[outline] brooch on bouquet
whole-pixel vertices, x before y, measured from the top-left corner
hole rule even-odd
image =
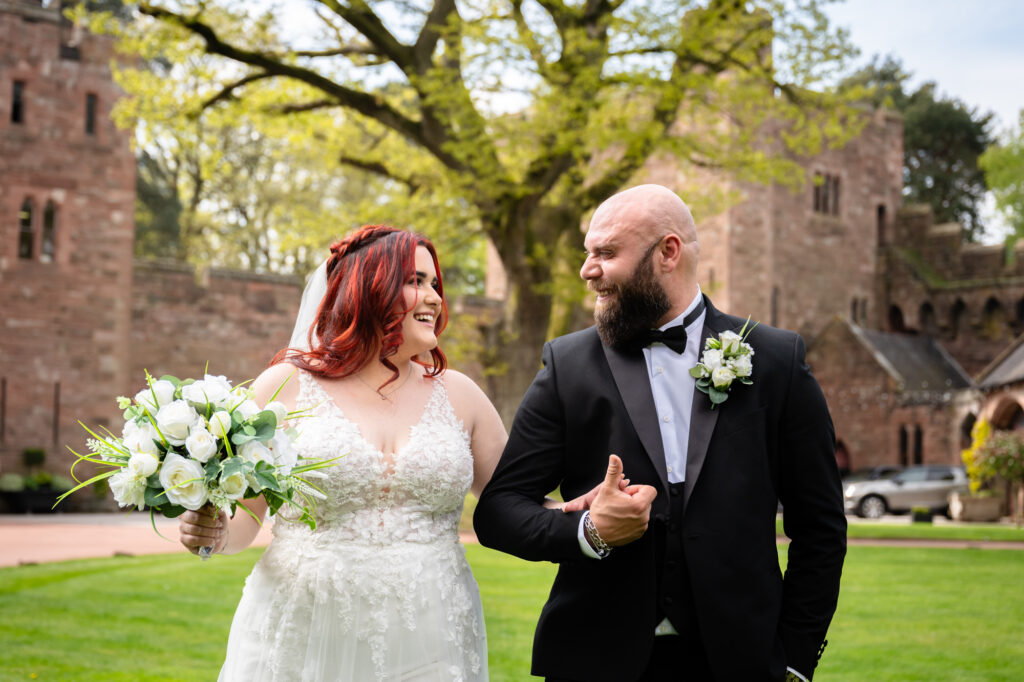
[[[727,331],[723,332],[716,337],[710,337],[706,340],[703,353],[697,365],[690,370],[690,375],[696,379],[696,388],[709,396],[713,409],[718,405],[725,402],[734,383],[749,385],[753,383],[751,379],[753,347],[745,340],[758,323],[747,329],[750,322],[749,316],[739,332]]]

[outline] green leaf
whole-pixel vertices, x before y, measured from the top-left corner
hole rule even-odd
[[[694,367],[689,370],[689,374],[693,377],[698,379],[702,378],[704,373],[704,369],[699,365]]]
[[[266,462],[261,461],[256,464],[253,472],[253,476],[259,484],[266,490],[281,493],[281,488],[273,466]]]
[[[712,403],[716,405],[723,403],[728,397],[728,393],[711,386],[708,392],[709,397]]]

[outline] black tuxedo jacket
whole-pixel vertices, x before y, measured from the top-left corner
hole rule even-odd
[[[667,533],[668,482],[659,426],[642,352],[622,353],[603,346],[594,327],[547,342],[543,351],[543,367],[520,403],[503,456],[475,511],[474,526],[481,544],[530,560],[550,560],[561,565],[536,629],[532,672],[536,675],[611,682],[636,680],[649,658],[658,619],[655,533]],[[707,395],[694,391],[684,491],[683,543],[701,638],[717,681],[781,680],[788,665],[810,678],[836,605],[845,547],[846,528],[840,482],[834,456],[834,431],[824,398],[806,363],[804,343],[797,334],[758,325],[746,340],[754,347],[752,385],[734,384],[726,402],[713,409]],[[581,515],[543,508],[543,496],[559,487],[566,500],[589,491],[604,478],[610,452],[620,456],[630,483],[656,487],[651,526],[643,537],[599,561],[583,556],[576,536]],[[701,341],[726,330],[739,331],[745,320],[718,312],[705,297],[707,312]],[[775,521],[778,501],[784,505],[784,529],[791,540],[785,577],[780,570],[776,546]]]

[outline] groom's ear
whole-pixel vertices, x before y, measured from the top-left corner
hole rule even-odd
[[[664,273],[668,273],[674,271],[680,264],[680,260],[683,256],[682,242],[679,236],[671,232],[663,238],[657,253],[656,266]]]

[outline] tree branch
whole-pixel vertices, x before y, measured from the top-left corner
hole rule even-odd
[[[204,110],[222,101],[235,100],[234,91],[238,88],[253,82],[274,77],[273,75],[266,72],[260,72],[248,75],[232,83],[226,85],[214,96],[201,103],[200,108]]]
[[[207,53],[220,55],[236,61],[260,68],[270,75],[289,77],[307,84],[323,92],[341,105],[375,120],[423,146],[443,164],[454,170],[465,171],[465,164],[443,148],[444,140],[426,134],[422,124],[407,117],[392,107],[380,96],[352,89],[339,84],[314,71],[300,66],[283,63],[263,53],[247,50],[228,44],[219,38],[213,28],[194,17],[187,17],[163,8],[154,6],[147,2],[141,2],[139,8],[141,12],[154,18],[178,25],[204,39]]]
[[[331,10],[363,35],[366,39],[404,72],[408,74],[413,64],[413,51],[411,47],[401,43],[393,36],[373,10],[362,0],[351,0],[350,6],[345,6],[336,0],[317,0]]]
[[[547,61],[540,45],[537,41],[533,32],[528,25],[522,12],[522,0],[512,0],[512,8],[513,18],[520,37],[527,48],[538,69],[538,73],[546,80],[551,80],[550,66]]]
[[[409,177],[401,176],[394,172],[381,162],[363,159],[343,154],[337,159],[341,164],[369,172],[406,185],[411,193],[419,189],[420,184]]]
[[[429,13],[412,50],[417,72],[421,74],[430,68],[432,57],[438,42],[446,27],[450,17],[457,14],[457,8],[454,0],[434,0],[433,7]]]

